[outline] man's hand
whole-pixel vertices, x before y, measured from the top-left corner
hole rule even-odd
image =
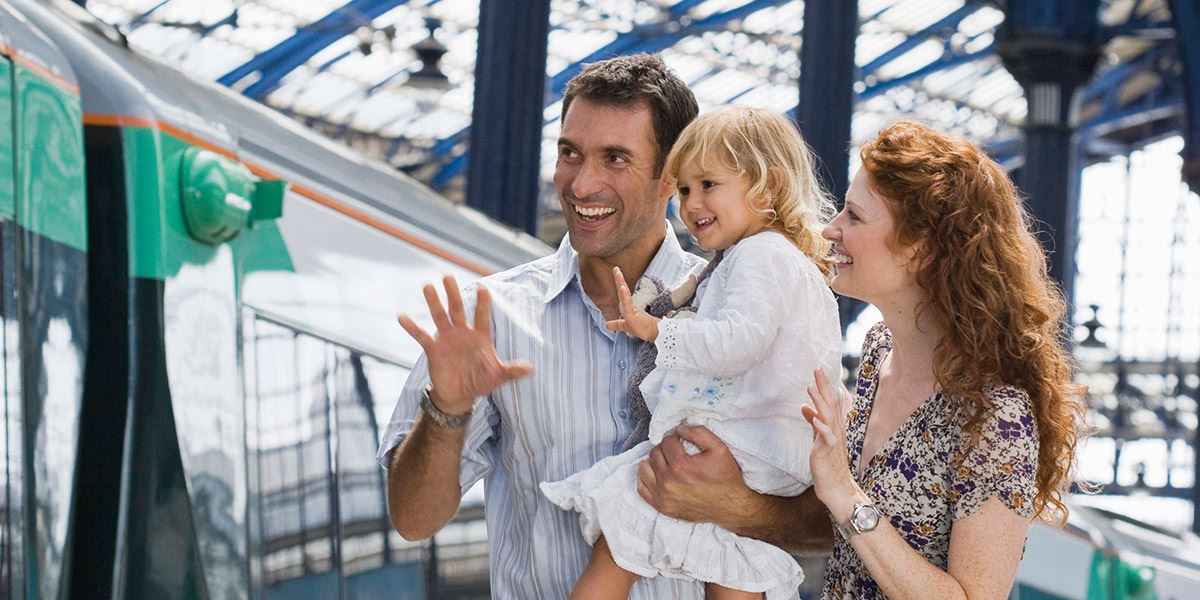
[[[725,444],[707,428],[680,426],[673,435],[665,437],[662,442],[639,467],[637,489],[643,499],[661,513],[682,520],[694,522],[713,522],[727,527],[736,510],[750,505],[755,492],[744,483],[741,469]],[[690,455],[684,447],[685,440],[700,449],[698,454]]]
[[[632,336],[647,342],[654,342],[658,334],[658,327],[660,319],[651,315],[632,303],[632,295],[619,268],[614,266],[613,273],[616,287],[621,318],[606,322],[606,328],[612,331],[622,331]]]
[[[462,414],[471,410],[476,397],[487,394],[505,383],[530,374],[534,368],[526,361],[501,362],[496,354],[491,329],[489,292],[482,284],[478,286],[473,326],[467,320],[463,300],[456,281],[451,275],[443,278],[449,311],[444,310],[435,286],[424,285],[423,292],[437,331],[436,337],[430,335],[405,314],[398,317],[399,324],[421,345],[427,357],[432,389],[431,398],[440,410],[449,414]]]

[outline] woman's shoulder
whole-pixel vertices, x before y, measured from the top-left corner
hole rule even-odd
[[[876,353],[881,349],[891,348],[891,334],[884,321],[879,321],[870,328],[864,338],[860,356],[865,360]]]
[[[988,400],[990,407],[990,412],[998,418],[1010,418],[1032,417],[1034,408],[1031,396],[1022,388],[1007,384],[992,384],[985,387],[983,391],[984,397]]]
[[[965,431],[968,423],[972,422],[971,414],[978,415],[974,421],[979,438],[972,438],[986,445],[1002,444],[1009,446],[1020,440],[1026,440],[1035,445],[1037,438],[1035,409],[1032,398],[1023,388],[1005,384],[993,384],[984,387],[983,394],[986,404],[982,409],[982,413],[965,410],[958,410],[958,421]]]

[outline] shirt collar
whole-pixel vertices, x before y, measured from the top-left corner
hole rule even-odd
[[[668,285],[675,284],[675,280],[685,268],[684,253],[669,224],[664,220],[666,234],[663,241],[655,255],[647,267],[643,276],[652,276],[660,279]],[[568,234],[563,238],[555,255],[555,260],[548,287],[543,299],[543,303],[548,303],[560,295],[572,281],[579,279],[579,266],[578,255],[570,243]]]

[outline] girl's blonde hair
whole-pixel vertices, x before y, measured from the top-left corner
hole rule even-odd
[[[821,187],[814,171],[815,158],[793,123],[783,115],[772,111],[742,106],[731,106],[700,116],[689,124],[680,135],[667,158],[666,173],[675,179],[683,165],[697,161],[705,168],[721,167],[736,173],[751,184],[747,200],[752,211],[766,219],[770,228],[780,231],[814,262],[828,279],[832,275],[831,244],[821,236],[821,230],[835,211],[832,199]]]

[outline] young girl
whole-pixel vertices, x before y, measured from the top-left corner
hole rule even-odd
[[[726,442],[744,472],[746,484],[765,494],[796,496],[812,483],[808,459],[813,434],[801,411],[803,393],[817,367],[836,377],[840,373],[841,339],[836,304],[826,282],[831,269],[828,244],[819,234],[832,205],[814,178],[811,155],[793,124],[781,114],[735,106],[700,117],[682,132],[666,162],[667,174],[676,179],[682,219],[701,247],[717,251],[717,264],[696,290],[694,318],[656,318],[635,306],[621,272],[614,268],[622,318],[607,325],[657,345],[656,366],[639,386],[652,412],[648,441],[559,482],[541,484],[542,492],[560,508],[578,511],[584,536],[594,545],[592,559],[576,585],[572,598],[625,598],[639,577],[665,576],[705,581],[707,598],[794,598],[803,576],[793,557],[766,542],[740,537],[711,523],[688,523],[660,515],[636,491],[637,469],[653,447],[679,424],[704,425]]]

